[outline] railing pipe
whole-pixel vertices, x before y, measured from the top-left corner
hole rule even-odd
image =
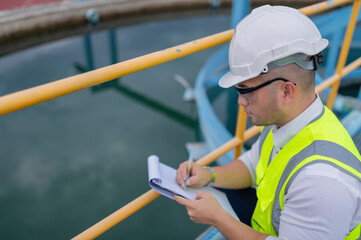
[[[345,67],[342,72],[342,77],[346,76],[347,75],[351,72],[357,68],[361,66],[361,57],[359,57],[359,58],[353,61],[353,62],[346,66]]]
[[[310,15],[322,12],[323,11],[348,3],[352,2],[354,0],[328,0],[330,1],[326,1],[318,3],[305,7],[299,9],[299,11],[306,15]]]
[[[43,102],[62,96],[111,80],[148,68],[203,50],[229,41],[233,37],[234,30],[229,30],[220,33],[186,43],[160,51],[152,53],[139,57],[102,68],[89,72],[70,77],[46,84],[0,97],[0,116]]]
[[[260,132],[261,128],[260,126],[253,126],[249,128],[245,131],[244,136],[244,142],[245,142],[256,135]]]
[[[340,74],[335,73],[335,74],[331,76],[327,79],[325,80],[315,87],[315,91],[318,93],[322,92],[323,91],[334,84],[341,79],[342,76],[338,75]]]
[[[149,190],[149,191],[140,196],[131,202],[124,206],[118,210],[86,230],[75,237],[71,240],[83,240],[94,239],[120,222],[137,211],[145,206],[160,196],[160,194],[154,190]]]
[[[344,66],[345,66],[351,43],[354,30],[356,26],[358,13],[360,8],[361,0],[355,0],[353,4],[353,6],[351,14],[344,39],[339,58],[336,68],[336,72],[335,70],[336,75],[341,76]],[[332,86],[332,88],[328,99],[327,106],[330,109],[332,109],[334,104],[335,99],[338,91],[341,79],[342,78],[338,78],[338,79]]]
[[[234,148],[240,144],[241,144],[241,140],[238,138],[235,137],[233,138],[218,148],[214,150],[208,154],[197,161],[197,163],[201,165],[201,166],[205,166],[210,164],[223,155]]]
[[[351,72],[357,68],[361,66],[361,57],[359,57],[359,58],[353,61],[353,62],[346,66],[344,68],[342,71],[341,75],[340,75],[336,73],[318,85],[316,87],[316,92],[319,93],[321,92],[332,85],[343,77],[347,75]]]
[[[235,137],[240,139],[241,141],[239,145],[235,147],[234,158],[235,159],[239,157],[241,155],[243,146],[245,141],[244,140],[244,132],[246,128],[247,118],[246,111],[245,113],[244,108],[241,104],[239,107],[238,113],[237,124],[236,130]]]

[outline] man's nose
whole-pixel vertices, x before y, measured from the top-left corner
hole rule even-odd
[[[241,97],[243,96],[239,94],[238,99],[238,104],[244,106],[248,106],[249,102],[243,97]]]

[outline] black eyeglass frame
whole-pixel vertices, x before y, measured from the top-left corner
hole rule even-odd
[[[282,78],[274,78],[276,79],[269,80],[257,86],[243,89],[239,86],[235,85],[233,86],[236,91],[240,94],[242,95],[248,93],[255,91],[272,83],[276,81],[280,81],[289,82],[293,83],[295,85],[297,84],[290,81],[286,79]]]

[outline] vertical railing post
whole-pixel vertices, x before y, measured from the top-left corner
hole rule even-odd
[[[338,78],[338,79],[332,86],[332,88],[328,99],[327,106],[330,109],[332,109],[334,104],[335,99],[338,92],[339,87],[341,79],[342,72],[346,62],[354,31],[356,24],[361,2],[361,0],[355,0],[353,4],[353,6],[348,26],[347,27],[342,47],[336,68],[335,72]]]
[[[238,113],[237,126],[235,136],[235,138],[237,138],[241,140],[241,142],[235,149],[234,155],[234,159],[238,158],[241,155],[245,137],[244,134],[246,128],[247,118],[246,112],[244,110],[243,106],[240,105],[239,108]]]

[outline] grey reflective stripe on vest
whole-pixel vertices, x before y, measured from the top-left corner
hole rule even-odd
[[[332,158],[337,160],[351,167],[361,173],[361,163],[359,159],[353,154],[344,147],[333,142],[321,140],[316,140],[290,159],[281,177],[276,190],[274,204],[272,212],[272,224],[275,231],[278,235],[279,231],[280,217],[281,213],[281,209],[279,201],[279,196],[281,189],[288,177],[295,167],[305,159],[314,155],[319,155]],[[361,182],[361,178],[341,167],[329,161],[319,159],[321,160],[315,160],[306,164],[299,169],[292,175],[285,188],[285,195],[286,195],[291,184],[294,179],[303,168],[310,165],[317,163],[325,163],[333,166],[344,172],[349,174],[357,179]]]
[[[324,115],[325,111],[325,106],[324,106],[320,114],[308,123],[308,125],[313,123],[318,120]]]
[[[264,143],[266,138],[271,130],[272,130],[273,126],[274,125],[269,125],[271,126],[265,126],[261,132],[260,134],[259,141],[260,139],[259,144],[259,157],[261,154],[262,147]]]

